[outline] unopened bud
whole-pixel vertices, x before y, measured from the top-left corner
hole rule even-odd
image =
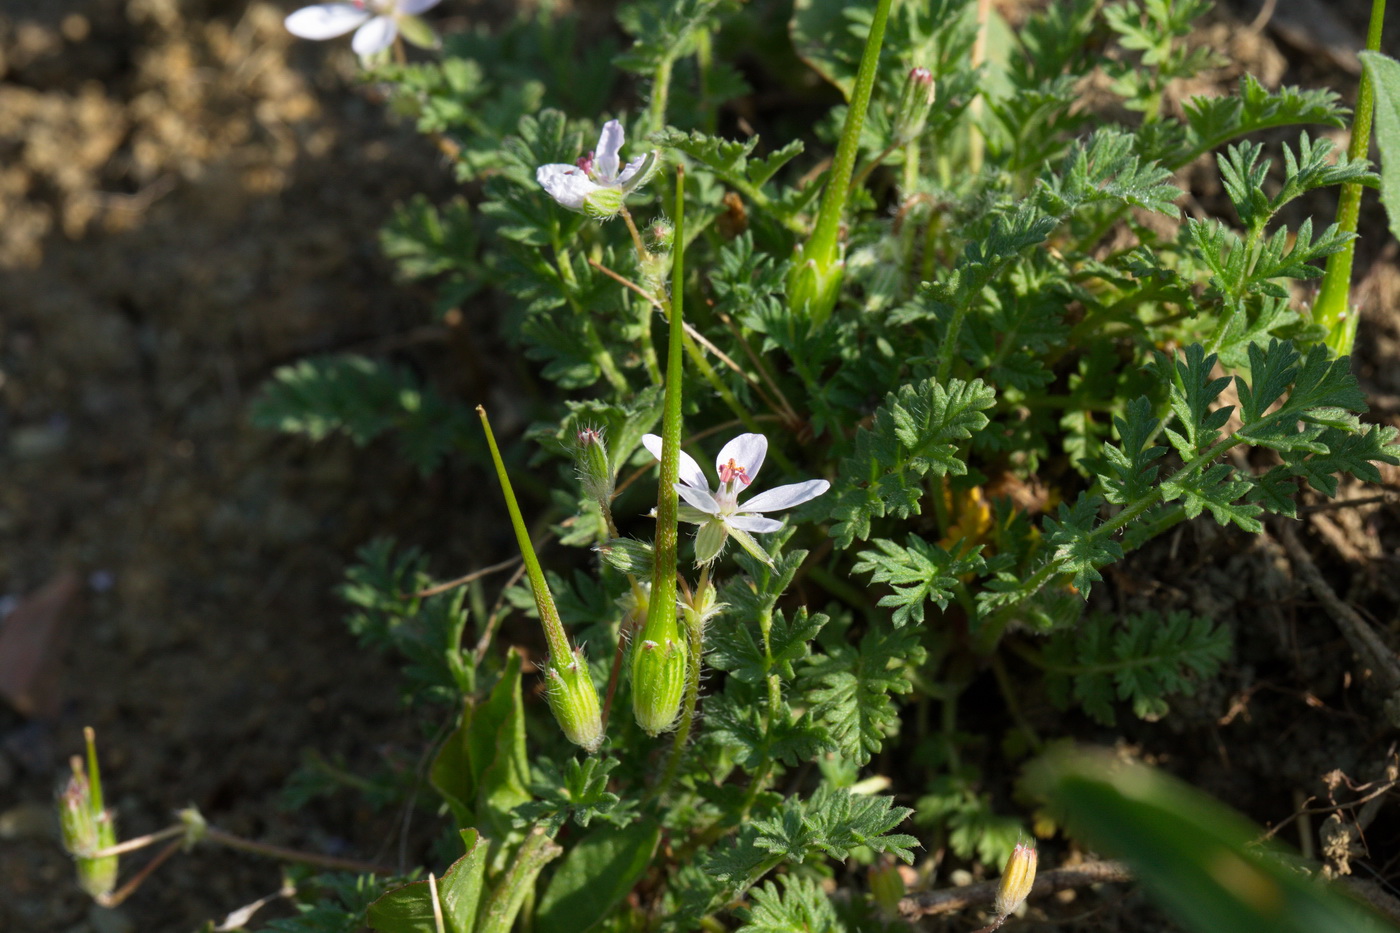
[[[609,460],[608,452],[601,431],[591,428],[583,428],[576,434],[576,466],[583,489],[593,498],[605,504],[611,501],[614,489],[614,476]]]
[[[661,641],[647,639],[644,632],[634,642],[631,662],[632,696],[634,715],[638,723],[648,735],[655,736],[670,729],[678,718],[686,677],[686,648],[678,639],[668,637]]]
[[[116,844],[115,827],[110,813],[104,808],[95,748],[95,736],[90,728],[85,732],[88,750],[86,771],[82,758],[76,755],[71,759],[72,775],[59,796],[58,803],[61,835],[65,849],[74,857],[80,886],[91,896],[101,901],[115,888],[118,871],[118,855],[91,856]]]
[[[1004,919],[1016,910],[1025,901],[1033,886],[1035,878],[1038,858],[1034,843],[1018,843],[1007,861],[994,902],[993,908],[998,919]]]
[[[916,139],[923,131],[936,96],[936,86],[931,72],[927,68],[916,67],[909,72],[903,87],[894,123],[894,132],[897,139],[908,142]]]
[[[546,681],[546,698],[555,717],[566,737],[590,753],[596,751],[604,737],[599,701],[582,648],[576,648],[572,656],[561,659],[551,657],[545,671]]]
[[[653,221],[647,228],[648,249],[653,252],[665,253],[671,251],[674,241],[675,227],[670,221],[663,218]]]

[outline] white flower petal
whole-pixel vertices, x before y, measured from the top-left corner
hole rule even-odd
[[[770,533],[780,530],[783,526],[783,522],[756,515],[738,514],[726,517],[726,522],[730,527],[756,533]]]
[[[712,494],[707,490],[690,486],[683,483],[676,483],[674,488],[681,498],[695,508],[710,515],[715,515],[719,513],[720,507]]]
[[[585,197],[598,188],[577,165],[557,163],[540,166],[536,172],[536,180],[555,201],[569,210],[583,211]]]
[[[323,40],[343,35],[360,26],[372,17],[370,13],[349,3],[325,3],[305,7],[290,14],[284,20],[285,29],[299,38],[314,40]]]
[[[708,490],[708,482],[703,472],[696,461],[683,451],[679,451],[679,477],[686,485],[700,489]],[[654,434],[645,434],[642,439],[643,446],[659,461],[661,457],[662,445],[662,438]]]
[[[619,167],[619,154],[625,138],[621,124],[615,120],[610,120],[603,126],[594,158],[595,173],[599,181],[605,184],[616,183]]]
[[[743,468],[750,483],[756,478],[766,455],[768,440],[763,434],[747,433],[738,436],[728,442],[721,450],[716,460],[716,468],[717,474],[732,459],[738,467]]]
[[[398,31],[397,23],[390,16],[378,16],[370,20],[357,30],[352,40],[352,48],[360,58],[367,58],[387,49],[393,44]]]
[[[410,15],[417,15],[437,5],[442,0],[398,0],[397,9],[399,13]]]
[[[762,492],[740,506],[744,512],[767,512],[790,508],[808,501],[825,493],[831,487],[827,480],[809,480],[800,483],[781,486]]]
[[[638,157],[627,163],[620,173],[617,179],[617,183],[622,185],[629,181],[643,166],[651,154],[649,153]]]

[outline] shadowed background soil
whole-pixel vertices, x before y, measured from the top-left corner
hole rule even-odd
[[[355,648],[332,590],[357,546],[381,533],[433,547],[436,574],[449,577],[504,558],[471,493],[477,478],[453,462],[425,481],[388,450],[333,441],[314,446],[251,428],[248,401],[275,366],[314,352],[349,349],[429,364],[444,392],[489,383],[496,373],[456,372],[452,326],[428,327],[430,292],[396,283],[376,237],[393,204],[420,190],[439,201],[453,189],[448,168],[430,143],[392,120],[361,85],[346,45],[296,43],[280,25],[289,6],[209,0],[0,0],[0,612],[37,611],[33,595],[70,572],[69,635],[53,689],[26,708],[0,707],[0,931],[189,931],[279,887],[276,864],[218,849],[178,856],[120,910],[91,908],[53,836],[52,793],[87,724],[98,729],[109,795],[125,837],[159,829],[190,802],[222,828],[254,838],[329,853],[394,860],[399,815],[360,809],[349,795],[292,812],[280,805],[282,786],[306,749],[368,769],[422,744],[399,709],[393,665]],[[1349,645],[1310,595],[1303,594],[1280,547],[1195,524],[1133,558],[1104,597],[1121,608],[1182,608],[1239,621],[1240,649],[1232,671],[1166,722],[1179,736],[1083,733],[1089,740],[1140,742],[1158,759],[1265,822],[1287,818],[1334,767],[1367,781],[1385,760],[1389,734]],[[1217,87],[1247,68],[1267,82],[1323,84],[1353,93],[1356,47],[1369,3],[1337,10],[1280,0],[1268,24],[1249,30],[1256,9],[1222,10],[1198,38],[1232,58]],[[1397,508],[1389,501],[1311,516],[1302,538],[1337,590],[1395,637]],[[1400,419],[1400,276],[1378,207],[1368,198],[1358,263],[1371,316],[1363,326],[1357,367],[1382,419]],[[1136,896],[1104,908],[1080,928],[1154,928]],[[1390,816],[1368,837],[1370,866],[1394,875],[1396,821]],[[474,7],[448,3],[439,22]]]

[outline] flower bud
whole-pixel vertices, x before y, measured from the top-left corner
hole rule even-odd
[[[566,737],[590,753],[596,751],[604,737],[599,701],[582,648],[576,648],[572,657],[561,663],[552,656],[545,670],[546,684],[546,698],[555,717]]]
[[[600,431],[592,428],[583,428],[576,434],[576,466],[582,487],[590,496],[606,506],[611,500],[614,489],[614,475],[609,462],[608,451]]]
[[[678,717],[686,678],[686,647],[679,639],[669,637],[660,642],[645,638],[645,631],[634,643],[631,662],[632,694],[634,715],[638,723],[648,735],[655,736],[670,729]]]
[[[923,131],[936,96],[936,86],[931,72],[927,68],[917,67],[909,72],[903,87],[894,123],[894,134],[897,139],[907,142],[916,139]]]
[[[659,253],[669,253],[673,247],[675,231],[674,225],[668,220],[663,218],[658,218],[647,227],[647,244],[649,251]]]
[[[76,755],[71,759],[72,775],[59,797],[58,804],[61,835],[64,847],[75,859],[80,887],[99,902],[112,892],[116,884],[119,856],[89,857],[94,853],[115,846],[115,827],[110,813],[104,808],[95,748],[95,736],[90,728],[85,733],[88,745],[88,766],[85,772],[82,759]]]
[[[1025,900],[1033,887],[1037,864],[1037,852],[1033,842],[1024,844],[1018,843],[1007,861],[994,902],[994,911],[997,918],[1004,919],[1017,909]]]

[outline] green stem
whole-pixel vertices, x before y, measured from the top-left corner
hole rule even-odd
[[[651,132],[659,132],[665,128],[666,111],[668,103],[669,88],[674,62],[669,55],[659,62],[653,77],[652,92],[648,110],[648,122]]]
[[[603,343],[590,314],[579,305],[576,296],[579,286],[573,270],[568,250],[558,241],[557,231],[553,246],[556,257],[556,267],[566,287],[567,300],[576,318],[582,322],[584,337],[592,358],[612,387],[624,396],[631,393],[630,385],[610,352]]]
[[[1000,654],[993,654],[991,658],[991,667],[1006,706],[1014,721],[1025,736],[1034,751],[1039,754],[1045,745],[1037,733],[1026,719],[1016,698],[1014,686]]]
[[[536,603],[551,657],[558,659],[568,659],[571,654],[562,622],[532,544],[492,431],[484,406],[478,405],[476,409],[486,434],[489,447]]]
[[[1336,356],[1350,355],[1355,339],[1358,314],[1350,305],[1350,288],[1354,255],[1355,239],[1350,239],[1341,250],[1329,257],[1313,311],[1313,320],[1329,329],[1325,342]],[[1348,153],[1350,159],[1364,159],[1369,151],[1374,100],[1374,89],[1369,70],[1363,68]],[[1363,186],[1356,182],[1343,185],[1340,195],[1336,222],[1344,233],[1356,234]],[[1367,50],[1379,51],[1385,10],[1385,0],[1373,0],[1367,38]]]
[[[477,923],[476,933],[509,933],[526,895],[534,889],[535,879],[546,864],[561,855],[564,849],[555,842],[538,826],[530,832],[509,868],[494,886]]]
[[[1085,538],[1091,543],[1111,536],[1163,501],[1164,488],[1175,486],[1195,472],[1203,469],[1233,447],[1245,442],[1245,438],[1236,433],[1222,438],[1178,471],[1167,481],[1160,483],[1138,500],[1124,507],[1119,513],[1093,529]],[[975,648],[980,654],[990,654],[1021,603],[1033,596],[1050,580],[1061,573],[1068,559],[1055,557],[1049,559],[1021,584],[1021,596],[1014,602],[1003,607],[984,622],[977,637]],[[1178,506],[1155,519],[1149,530],[1155,535],[1178,523],[1184,516],[1184,510]],[[1265,430],[1277,418],[1270,415],[1250,427]]]
[[[859,149],[859,143],[877,74],[881,47],[892,0],[878,0],[848,108],[845,122],[832,167],[828,176],[812,235],[800,251],[793,268],[796,276],[809,276],[796,301],[809,309],[813,325],[820,326],[830,317],[839,285],[839,233]]]

